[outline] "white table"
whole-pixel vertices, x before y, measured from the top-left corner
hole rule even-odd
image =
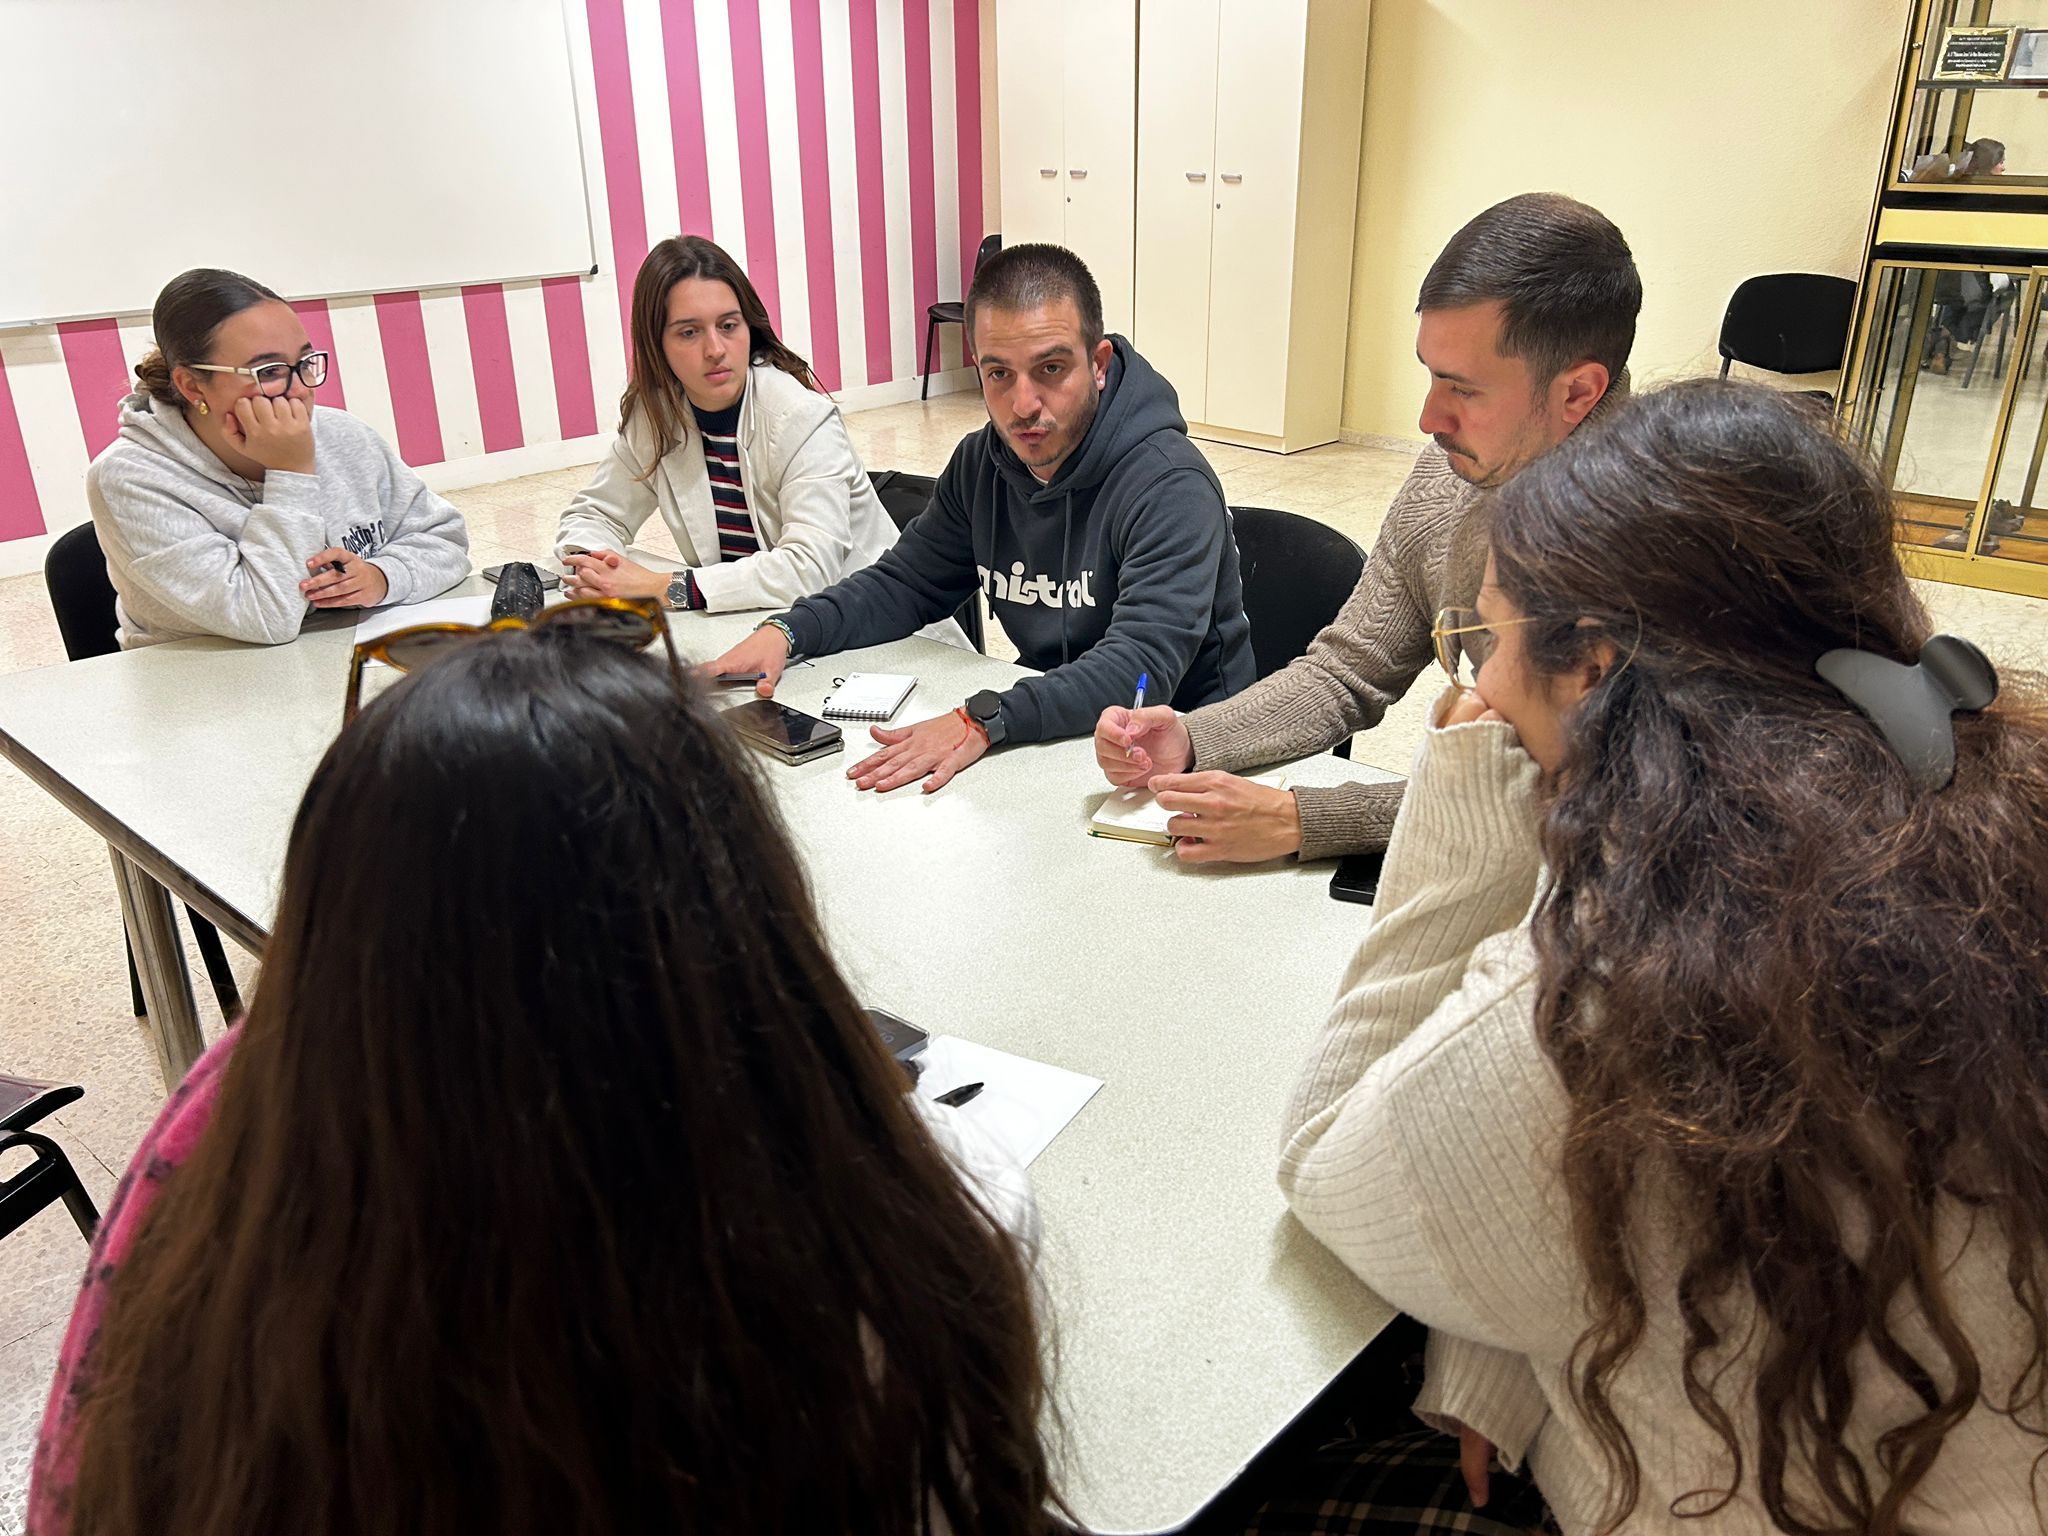
[[[936,793],[858,794],[843,777],[865,734],[849,725],[848,753],[793,768],[762,759],[810,872],[831,944],[858,997],[924,1026],[1096,1076],[1106,1085],[1031,1168],[1046,1231],[1042,1263],[1058,1350],[1055,1386],[1067,1429],[1062,1479],[1079,1517],[1099,1532],[1174,1530],[1209,1501],[1350,1363],[1394,1314],[1288,1217],[1272,1178],[1285,1095],[1329,1004],[1366,914],[1326,895],[1329,865],[1183,869],[1161,850],[1086,837],[1084,823],[1103,786],[1086,739],[999,750]],[[112,845],[160,1051],[173,1081],[200,1044],[166,887],[254,951],[272,919],[289,827],[305,783],[340,724],[352,625],[321,619],[297,643],[269,650],[198,640],[0,677],[0,751],[99,830]],[[915,638],[792,669],[777,696],[816,713],[834,678],[856,670],[915,673],[921,681],[897,721],[940,712],[982,686],[1004,687],[1019,668]],[[745,632],[758,616],[676,616],[684,658],[708,659]],[[1291,782],[1321,784],[1386,776],[1323,754],[1290,766]]]

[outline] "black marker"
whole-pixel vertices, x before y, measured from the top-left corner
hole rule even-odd
[[[982,1092],[985,1084],[981,1082],[973,1082],[956,1088],[935,1096],[934,1102],[951,1107],[960,1107],[971,1101]]]

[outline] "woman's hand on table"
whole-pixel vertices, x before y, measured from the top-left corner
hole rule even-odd
[[[301,593],[314,607],[325,609],[378,606],[388,596],[389,584],[384,572],[371,561],[341,547],[329,547],[308,558],[306,563],[311,575],[300,583]]]
[[[583,553],[572,553],[566,557],[567,573],[564,579],[564,593],[571,598],[612,597],[665,597],[674,573],[653,570],[628,560],[613,550]]]

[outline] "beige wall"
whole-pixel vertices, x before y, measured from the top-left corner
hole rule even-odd
[[[1602,208],[1628,237],[1644,279],[1645,297],[1632,366],[1639,384],[1717,370],[1715,339],[1728,295],[1744,276],[1786,269],[1857,275],[1875,181],[1886,148],[1890,102],[1909,0],[1378,0],[1373,9],[1343,420],[1347,433],[1414,436],[1424,377],[1413,356],[1415,295],[1428,265],[1449,235],[1479,209],[1521,190],[1560,190]]]

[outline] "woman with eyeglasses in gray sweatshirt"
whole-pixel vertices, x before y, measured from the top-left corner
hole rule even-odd
[[[183,273],[164,287],[151,314],[156,346],[136,367],[137,389],[121,403],[119,435],[87,471],[87,499],[116,593],[123,648],[204,634],[269,645],[291,641],[312,609],[372,607],[433,597],[469,573],[468,540],[459,512],[426,487],[372,428],[338,409],[314,406],[314,391],[327,375],[328,354],[314,350],[296,313],[271,290],[234,272],[200,268]]]

